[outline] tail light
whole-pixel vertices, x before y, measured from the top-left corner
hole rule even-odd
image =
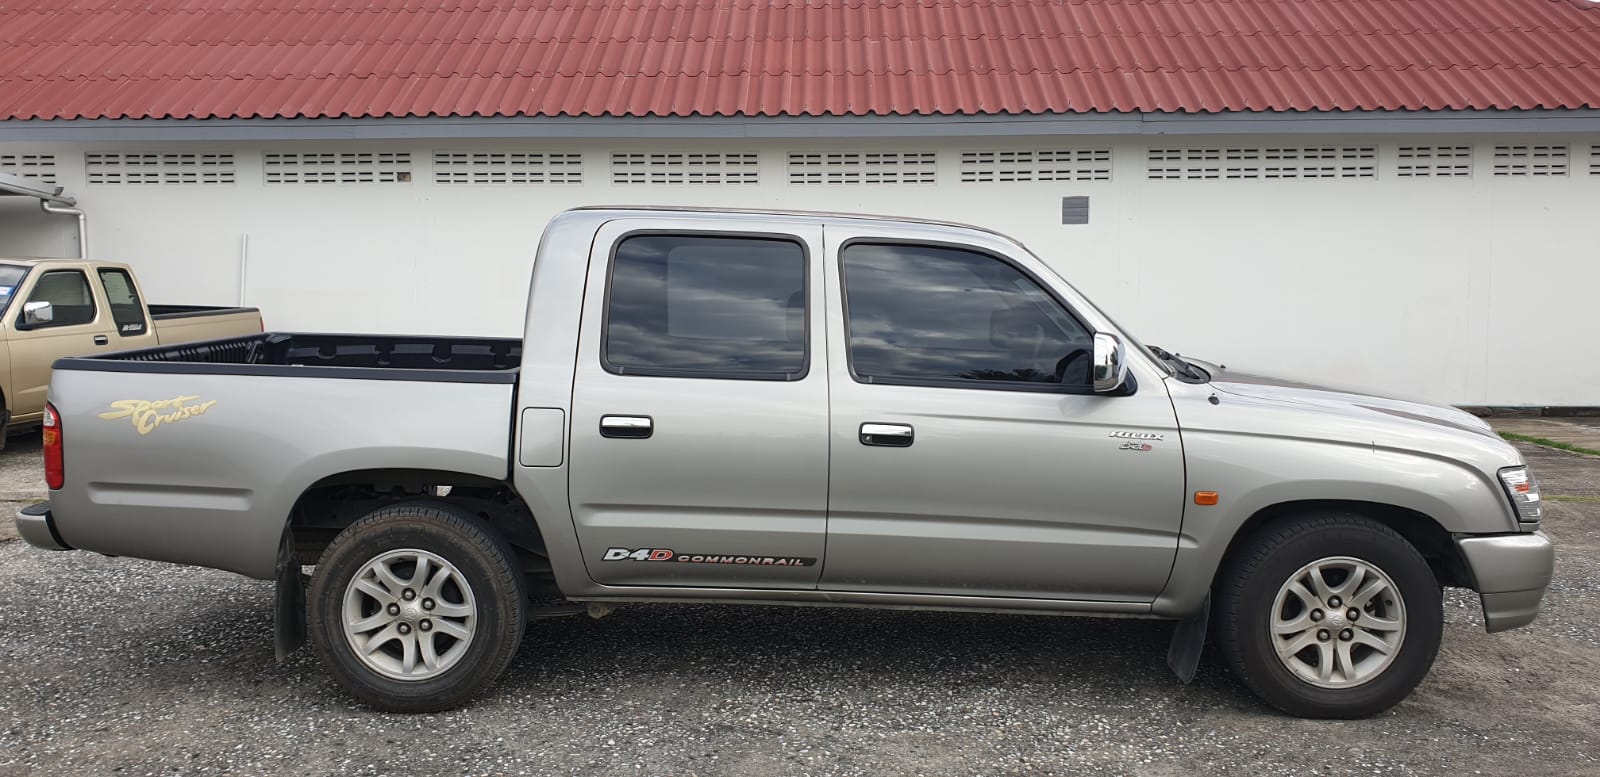
[[[63,446],[63,432],[58,412],[53,405],[46,403],[43,420],[43,446],[46,483],[49,489],[54,490],[62,488],[64,481]]]

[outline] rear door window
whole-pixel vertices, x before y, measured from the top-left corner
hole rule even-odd
[[[91,289],[84,273],[77,270],[58,270],[44,273],[38,280],[26,302],[18,321],[23,323],[29,303],[50,303],[50,320],[24,326],[30,329],[40,329],[89,324],[95,320],[97,313]]]
[[[615,250],[608,294],[603,365],[615,374],[759,380],[797,380],[807,373],[806,253],[799,243],[783,239],[689,235],[637,235],[622,240]]]
[[[141,335],[148,331],[145,309],[130,275],[123,269],[105,268],[98,271],[119,336],[129,337]]]

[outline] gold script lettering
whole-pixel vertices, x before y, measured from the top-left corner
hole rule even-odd
[[[118,400],[111,403],[113,410],[99,414],[100,419],[112,420],[128,417],[139,435],[146,435],[161,425],[184,420],[201,415],[217,403],[215,399],[194,404],[201,397],[193,395],[181,395],[172,399],[158,400]]]

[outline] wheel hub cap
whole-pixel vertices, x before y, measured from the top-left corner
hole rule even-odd
[[[353,653],[367,668],[392,679],[412,681],[426,680],[445,672],[461,660],[472,643],[478,620],[473,590],[459,570],[444,558],[423,549],[401,549],[384,553],[365,563],[346,587],[341,614],[344,634]]]
[[[1270,618],[1270,632],[1276,654],[1286,669],[1305,682],[1324,688],[1351,688],[1371,681],[1391,665],[1403,642],[1406,626],[1404,603],[1393,580],[1376,565],[1351,557],[1326,557],[1298,569],[1279,589]]]

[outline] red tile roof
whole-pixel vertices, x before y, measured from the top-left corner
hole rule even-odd
[[[0,0],[0,118],[207,118],[211,117],[861,115],[1569,108],[1600,107],[1600,3],[1587,0]]]

